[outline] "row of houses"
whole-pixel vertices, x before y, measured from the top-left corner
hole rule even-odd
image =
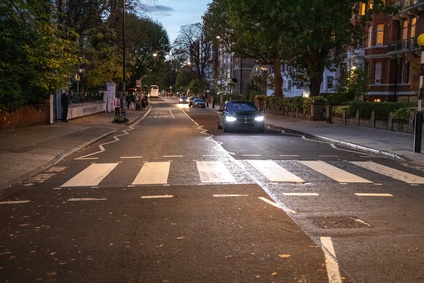
[[[417,96],[419,76],[419,64],[420,48],[417,43],[417,37],[424,32],[424,0],[387,0],[387,4],[400,6],[400,11],[394,15],[384,14],[375,14],[372,20],[366,23],[365,30],[365,41],[347,50],[345,63],[348,71],[358,68],[366,68],[369,79],[369,92],[363,97],[364,101],[377,102],[392,101],[413,101]],[[255,61],[236,57],[226,51],[224,47],[218,45],[216,55],[217,65],[216,69],[220,68],[220,76],[218,80],[218,85],[229,87],[228,82],[233,82],[232,90],[242,95],[246,92],[248,84],[252,77],[265,69],[270,76],[275,71],[269,66],[257,66]],[[280,72],[283,76],[283,92],[286,97],[301,96],[309,96],[309,91],[294,84],[288,74],[291,67],[283,62]],[[325,70],[321,87],[321,94],[336,92],[336,87],[340,78],[341,70]],[[368,4],[362,3],[358,8],[358,14],[363,15],[367,9],[372,8],[372,0]],[[271,96],[273,89],[267,89],[266,94]],[[358,15],[353,15],[352,20],[356,19]]]

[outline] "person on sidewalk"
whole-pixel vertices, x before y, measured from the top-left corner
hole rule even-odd
[[[120,98],[118,94],[117,93],[114,99],[114,100],[115,116],[118,117],[120,116],[120,109],[121,107]]]
[[[67,119],[69,104],[69,98],[67,93],[65,92],[63,92],[61,98],[62,113],[62,117],[61,117],[62,122],[68,122]]]

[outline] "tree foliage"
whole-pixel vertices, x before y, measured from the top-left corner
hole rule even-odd
[[[170,48],[168,37],[162,26],[149,19],[135,15],[143,12],[142,0],[75,0],[71,1],[61,0],[53,1],[36,0],[32,1],[20,0],[5,0],[0,2],[0,47],[2,51],[0,59],[0,108],[12,110],[24,105],[36,104],[44,100],[51,94],[65,88],[76,88],[75,74],[80,70],[84,70],[78,83],[79,89],[92,88],[104,88],[106,82],[114,81],[120,83],[123,78],[123,29],[127,35],[125,39],[126,69],[126,80],[131,80],[128,85],[135,84],[135,80],[147,74],[157,85],[163,76],[163,61]],[[124,10],[128,22],[123,23]],[[159,54],[153,60],[153,53]]]
[[[360,39],[363,32],[360,21],[352,21],[355,11],[356,4],[368,1],[356,0],[301,0],[293,1],[283,0],[279,1],[265,0],[260,1],[244,0],[213,0],[203,18],[207,32],[225,38],[224,42],[231,46],[231,50],[239,55],[257,59],[261,63],[274,66],[275,74],[273,80],[275,84],[275,92],[277,96],[281,94],[280,87],[280,62],[282,61],[292,66],[294,71],[290,75],[297,84],[309,87],[312,97],[319,94],[325,68],[331,69],[339,65],[343,59],[342,55],[346,47]],[[365,15],[364,19],[373,13],[384,10],[383,0],[376,0],[372,9]]]
[[[72,30],[57,21],[57,9],[46,1],[5,0],[0,3],[0,48],[2,52],[0,63],[0,107],[9,110],[13,110],[23,105],[39,103],[44,100],[52,93],[67,83],[70,70],[77,61],[75,40],[77,36]]]

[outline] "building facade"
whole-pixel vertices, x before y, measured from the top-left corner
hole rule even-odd
[[[389,5],[400,5],[400,11],[394,15],[385,14],[385,13],[374,14],[372,20],[366,23],[366,37],[362,47],[352,52],[348,59],[348,65],[351,67],[357,67],[363,65],[368,72],[369,80],[369,92],[364,98],[365,101],[377,102],[390,101],[413,101],[417,99],[417,95],[419,75],[417,71],[417,66],[419,63],[419,55],[420,49],[417,43],[417,37],[424,32],[424,0],[401,0],[399,1],[387,1]],[[372,0],[367,4],[362,4],[359,10],[360,14],[372,7]]]

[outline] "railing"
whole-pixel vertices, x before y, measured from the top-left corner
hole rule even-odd
[[[395,41],[391,43],[388,44],[388,48],[389,52],[393,52],[400,51],[406,50],[405,51],[413,49],[418,48],[417,40],[417,36],[412,38]],[[420,0],[423,1],[424,1],[424,0]]]

